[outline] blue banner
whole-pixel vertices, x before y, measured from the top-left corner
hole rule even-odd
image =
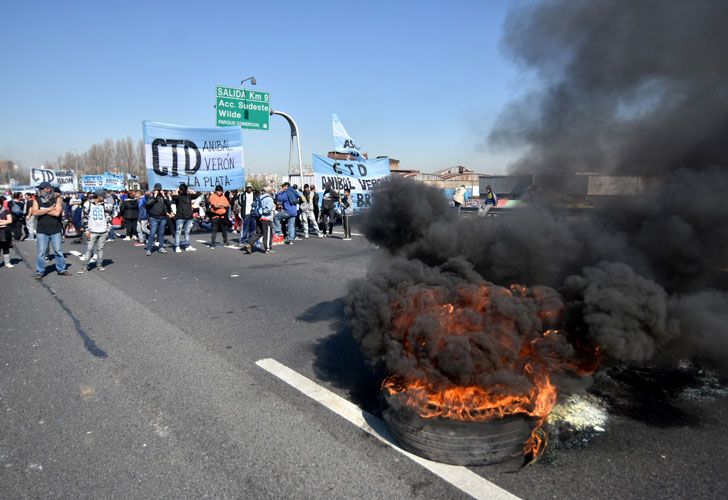
[[[338,191],[342,191],[347,188],[351,190],[351,197],[355,210],[365,209],[371,205],[373,192],[377,185],[386,177],[390,175],[390,165],[389,158],[379,158],[371,160],[356,160],[352,161],[342,160],[336,160],[314,154],[311,161],[316,185],[322,190],[329,188]]]
[[[104,173],[104,184],[103,188],[107,190],[114,191],[121,191],[125,189],[125,177],[124,173],[118,174],[107,172]]]
[[[81,190],[85,192],[90,192],[94,191],[98,189],[104,189],[105,179],[105,175],[85,175],[81,177],[80,182]]]
[[[143,126],[147,174],[150,188],[157,183],[161,184],[163,189],[176,190],[182,182],[186,184],[194,191],[213,191],[218,184],[225,190],[242,190],[244,186],[244,163],[242,130],[234,127],[206,128],[189,127],[144,121]]]

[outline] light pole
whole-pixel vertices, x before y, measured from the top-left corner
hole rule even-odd
[[[256,85],[256,80],[254,76],[252,76],[245,79],[240,82],[241,86],[244,82],[249,81],[250,81],[252,85]]]

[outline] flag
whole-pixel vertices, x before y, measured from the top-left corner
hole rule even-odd
[[[359,157],[363,158],[365,156],[361,153],[361,149],[348,134],[335,113],[332,116],[332,124],[335,147],[335,152],[346,154],[359,158]]]

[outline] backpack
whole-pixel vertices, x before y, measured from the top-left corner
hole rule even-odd
[[[22,206],[17,202],[13,201],[12,205],[11,210],[12,215],[16,217],[21,217],[25,214],[24,213]]]
[[[271,209],[262,205],[261,201],[264,196],[262,196],[255,200],[254,201],[254,205],[251,209],[252,213],[254,213],[256,217],[260,218],[261,217],[266,217],[271,215]]]

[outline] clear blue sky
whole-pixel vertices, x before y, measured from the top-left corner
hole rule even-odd
[[[237,86],[242,78],[255,75],[258,90],[271,92],[272,107],[290,114],[299,122],[304,163],[310,163],[311,153],[324,153],[332,147],[331,114],[336,112],[352,137],[372,155],[387,155],[401,160],[402,167],[428,171],[461,164],[482,172],[500,172],[512,156],[486,151],[482,146],[492,122],[507,101],[515,95],[520,76],[500,52],[501,27],[510,2],[503,0],[425,1],[192,2],[40,2],[32,1],[5,2],[0,19],[0,159],[11,159],[24,166],[35,166],[73,147],[80,152],[106,138],[141,137],[142,119],[197,126],[214,126],[214,94],[216,84]],[[245,131],[246,163],[251,172],[286,172],[288,162],[289,130],[282,118],[272,117],[270,131]]]

